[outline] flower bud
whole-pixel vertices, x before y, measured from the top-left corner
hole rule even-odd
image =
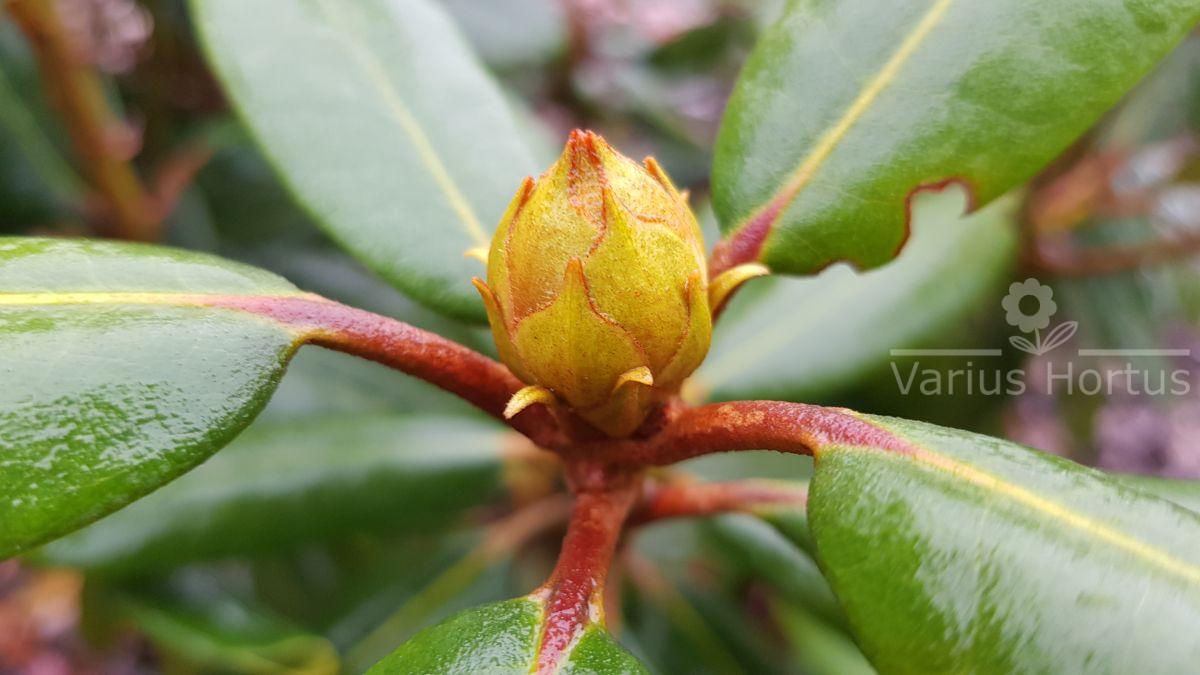
[[[554,401],[566,405],[604,432],[619,437],[632,433],[656,404],[675,391],[702,361],[709,346],[712,325],[702,234],[685,200],[651,157],[642,166],[616,152],[595,133],[574,131],[558,161],[536,181],[526,178],[499,225],[488,255],[487,285],[477,280],[501,358],[519,378],[536,389],[513,398],[510,415],[529,403]]]

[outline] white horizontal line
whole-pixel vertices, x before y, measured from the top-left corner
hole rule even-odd
[[[1191,356],[1191,349],[1080,349],[1078,352],[1080,356]]]
[[[1002,356],[1002,350],[998,349],[894,349],[889,352],[891,356]]]

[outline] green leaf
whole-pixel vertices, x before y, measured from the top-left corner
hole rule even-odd
[[[737,231],[743,252],[782,274],[808,274],[838,260],[864,267],[878,266],[893,257],[905,239],[908,199],[920,188],[954,180],[970,188],[975,206],[984,205],[1032,175],[1098,119],[1200,20],[1200,5],[1190,0],[1063,0],[1051,2],[925,0],[882,4],[873,0],[793,0],[780,20],[763,35],[746,65],[726,111],[716,148],[713,173],[714,204],[725,233]]]
[[[583,634],[572,650],[568,659],[558,671],[564,675],[604,675],[609,674],[618,675],[649,674],[645,667],[627,651],[618,645],[602,627],[592,624]]]
[[[124,574],[164,568],[190,560],[262,551],[359,532],[430,531],[444,526],[467,508],[486,502],[501,493],[502,449],[507,433],[492,423],[456,417],[407,418],[393,415],[343,415],[253,427],[217,456],[177,482],[87,528],[47,546],[42,552],[48,561]]]
[[[477,528],[456,533],[453,538],[443,537],[436,555],[428,555],[429,543],[408,554],[419,554],[422,565],[403,564],[404,575],[397,575],[394,565],[377,565],[387,580],[387,587],[374,589],[360,599],[360,605],[349,617],[349,626],[344,622],[335,629],[342,634],[354,632],[353,644],[345,650],[346,667],[362,673],[420,631],[469,608],[527,591],[514,565],[514,551],[491,553],[484,543],[490,531]]]
[[[798,508],[775,508],[777,509],[766,510],[758,514],[762,519],[773,526],[781,534],[802,551],[815,558],[816,552],[815,544],[812,540],[811,531],[808,524],[807,510]]]
[[[495,69],[509,71],[534,68],[564,53],[567,47],[568,26],[564,5],[553,0],[493,0],[481,3],[474,0],[440,0],[462,29],[482,59]]]
[[[235,107],[297,198],[338,241],[386,279],[422,303],[457,317],[482,321],[485,313],[469,280],[484,268],[462,254],[469,248],[484,246],[522,178],[539,170],[516,117],[443,11],[427,0],[341,2],[285,0],[195,0],[193,14],[210,61]]]
[[[248,135],[233,121],[224,119],[208,134],[220,148],[197,177],[197,196],[209,218],[210,237],[220,239],[217,253],[280,274],[302,288],[339,302],[394,318],[454,340],[476,349],[495,349],[490,332],[485,328],[467,326],[420,306],[366,269],[355,259],[335,246],[292,199]],[[296,368],[292,365],[288,375],[294,376]]]
[[[875,671],[851,639],[842,631],[826,623],[802,607],[785,603],[774,603],[774,614],[791,645],[792,657],[803,672],[812,675],[873,675]]]
[[[283,279],[262,271],[207,256],[153,247],[81,241],[0,238],[0,383],[0,514],[0,559],[82,526],[132,501],[194,467],[235,436],[265,404],[301,336],[282,325],[235,310],[170,304],[181,295],[256,296],[295,296],[300,292]]]
[[[666,575],[675,572],[676,568],[664,568],[659,560],[651,560],[663,572],[662,583],[637,583],[633,592],[624,593],[622,604],[621,642],[654,672],[695,674],[753,672],[778,672],[777,653],[756,626],[746,621],[739,598],[712,584],[709,578],[696,585],[683,578],[670,580]],[[656,526],[653,537],[660,536],[660,526]]]
[[[777,648],[777,635],[764,630],[758,615],[748,617],[745,611],[747,570],[726,564],[716,564],[715,545],[710,518],[683,518],[658,521],[630,531],[629,542],[631,558],[646,562],[630,562],[619,575],[628,585],[623,597],[620,642],[655,673],[783,673],[783,655]],[[707,456],[704,460],[687,462],[689,474],[716,474],[727,480],[743,475],[785,475],[796,468],[798,457],[774,453],[749,452]],[[705,460],[743,460],[732,473]],[[784,461],[780,463],[761,461],[769,457]]]
[[[981,310],[998,319],[1000,297],[1016,257],[1016,230],[1011,220],[1012,204],[1004,201],[964,220],[959,218],[963,198],[950,190],[936,195],[926,195],[917,201],[917,222],[912,242],[892,265],[864,274],[839,265],[808,279],[774,278],[756,282],[735,300],[718,328],[710,355],[688,385],[699,395],[718,399],[777,398],[808,401],[825,400],[880,374],[890,380],[891,349],[952,346],[965,348],[977,345],[979,339],[964,329]]]
[[[1191,511],[1200,513],[1200,480],[1189,480],[1125,474],[1113,474],[1112,478],[1126,485],[1175,503]]]
[[[1200,642],[1180,638],[1200,628],[1200,515],[1122,485],[1102,473],[1010,443],[916,422],[863,415],[863,419],[900,439],[890,448],[827,444],[816,448],[816,470],[810,485],[808,513],[821,564],[864,652],[878,669],[887,673],[1000,672],[1174,673],[1191,671],[1200,658]]]
[[[142,631],[159,652],[167,672],[225,673],[231,675],[336,675],[340,670],[338,656],[332,644],[321,636],[308,633],[276,614],[221,587],[219,582],[202,574],[186,573],[151,591],[142,588],[107,590],[100,595],[114,605],[119,617],[123,615]]]
[[[828,621],[844,625],[845,619],[827,582],[811,557],[768,523],[756,517],[743,514],[730,514],[712,518],[710,530],[722,554],[775,588],[782,597],[800,606],[807,607]]]
[[[471,675],[482,672],[523,674],[531,672],[544,619],[543,606],[531,598],[518,598],[464,611],[418,634],[367,672],[371,675],[407,675],[411,673],[438,673],[446,675]],[[643,666],[614,642],[600,626],[592,624],[572,648],[559,672],[576,674],[591,673],[602,675],[646,672]]]
[[[405,674],[421,672],[470,675],[477,672],[512,673],[528,673],[535,654],[539,627],[543,612],[540,604],[527,598],[520,598],[464,611],[420,633],[368,671],[372,675]]]

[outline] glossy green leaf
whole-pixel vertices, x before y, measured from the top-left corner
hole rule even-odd
[[[489,530],[475,528],[437,539],[438,548],[429,555],[429,545],[414,549],[408,555],[420,555],[422,565],[403,564],[403,576],[380,565],[380,577],[388,579],[386,586],[360,598],[359,608],[334,628],[341,635],[353,634],[353,639],[347,642],[345,657],[347,666],[357,672],[365,671],[425,628],[432,626],[472,607],[528,591],[527,581],[514,568],[514,552],[492,553],[483,544]]]
[[[420,633],[368,671],[372,675],[401,675],[422,672],[470,675],[477,672],[511,673],[527,673],[534,658],[539,626],[542,619],[542,608],[537,602],[521,598],[467,610]]]
[[[999,302],[1015,260],[1017,232],[1011,217],[1013,205],[1006,200],[965,219],[959,219],[964,199],[955,189],[933,195],[924,195],[916,201],[916,221],[913,239],[893,264],[864,274],[841,264],[808,279],[775,278],[755,282],[742,294],[736,297],[716,332],[710,355],[689,384],[697,394],[719,399],[774,398],[809,401],[827,400],[868,379],[883,376],[891,380],[890,362],[897,360],[907,378],[907,366],[891,356],[891,350],[940,347],[977,348],[981,337],[969,331],[973,318],[1002,318]]]
[[[0,238],[0,393],[0,559],[81,526],[149,492],[195,466],[235,436],[266,403],[300,337],[289,329],[261,318],[231,310],[170,305],[178,294],[293,296],[299,291],[273,274],[206,256],[153,247],[81,241]]]
[[[502,490],[502,450],[507,433],[496,425],[467,418],[445,417],[408,418],[391,415],[343,415],[254,427],[207,463],[160,491],[82,530],[47,546],[41,554],[52,562],[124,573],[163,568],[189,560],[262,551],[359,532],[429,531],[444,526],[463,510],[495,498]]]
[[[871,0],[792,0],[782,18],[763,35],[745,67],[726,112],[716,149],[713,173],[714,203],[724,231],[731,232],[749,224],[744,241],[764,244],[757,257],[778,273],[807,274],[844,259],[866,268],[881,264],[893,257],[905,238],[908,199],[920,187],[954,180],[968,187],[979,207],[1029,177],[1095,122],[1200,20],[1200,5],[1191,0],[1060,0],[1056,2],[933,0],[881,3]]]
[[[901,449],[830,444],[817,448],[816,470],[810,485],[808,514],[821,565],[865,653],[879,670],[886,673],[997,672],[1179,673],[1191,671],[1200,660],[1200,641],[1184,638],[1200,631],[1200,515],[1124,486],[1104,474],[1011,443],[916,422],[865,416],[866,421],[900,438]]]
[[[462,256],[471,247],[484,246],[522,178],[539,171],[512,110],[442,10],[427,0],[368,0],[360,2],[281,0],[195,0],[192,12],[212,65],[239,113],[298,199],[339,242],[394,285],[425,304],[458,317],[483,320],[483,310],[469,279],[483,270],[477,261]]]
[[[564,675],[648,675],[646,668],[627,651],[618,645],[602,627],[593,624],[583,634],[573,648],[570,655],[559,671]]]
[[[544,620],[542,604],[529,598],[519,598],[464,611],[418,634],[367,672],[371,675],[408,675],[412,673],[437,673],[447,675],[473,675],[477,673],[530,673],[536,657],[537,644]],[[559,672],[563,673],[608,675],[646,672],[643,666],[614,642],[601,627],[592,624],[573,646]]]

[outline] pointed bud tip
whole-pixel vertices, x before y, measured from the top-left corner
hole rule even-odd
[[[595,141],[598,137],[593,132],[581,129],[575,129],[570,132],[565,147],[565,153],[576,154],[595,153]]]
[[[577,144],[581,144],[587,146],[591,146],[597,143],[603,143],[607,144],[601,136],[592,130],[588,129],[575,128],[569,133],[568,140],[568,145]]]
[[[574,156],[581,159],[586,159],[598,168],[602,168],[601,152],[615,152],[607,141],[600,135],[592,131],[577,128],[571,131],[564,148],[564,157]]]

